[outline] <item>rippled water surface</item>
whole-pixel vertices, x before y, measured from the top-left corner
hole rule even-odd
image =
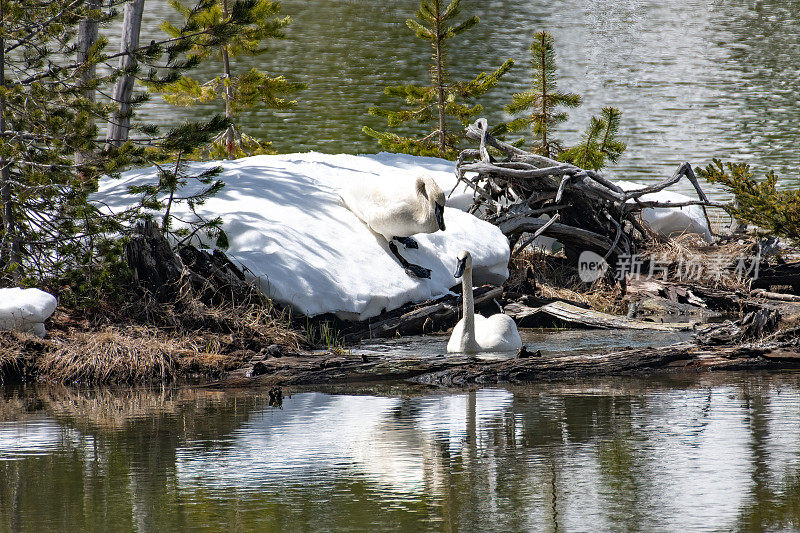
[[[575,142],[591,116],[608,104],[623,110],[622,134],[629,148],[611,171],[622,178],[650,181],[671,175],[682,160],[705,165],[713,156],[750,162],[759,170],[774,168],[785,178],[785,186],[795,186],[800,163],[798,103],[800,96],[800,0],[568,0],[492,1],[463,0],[462,18],[474,13],[482,19],[478,27],[454,39],[450,60],[453,78],[462,80],[498,66],[510,56],[518,63],[483,103],[490,123],[505,119],[502,109],[513,93],[527,89],[530,78],[528,49],[533,32],[546,29],[555,35],[561,87],[582,94],[585,103],[559,131],[567,142]],[[375,142],[360,131],[364,124],[381,130],[384,120],[366,114],[369,106],[396,104],[382,94],[384,87],[406,83],[425,83],[430,53],[425,43],[415,38],[404,24],[419,4],[417,0],[372,1],[368,0],[282,0],[283,12],[294,19],[285,41],[274,42],[269,53],[240,63],[306,82],[310,88],[297,96],[299,107],[291,113],[248,113],[243,119],[250,131],[273,140],[277,149],[282,152],[316,150],[325,152],[368,153],[378,151]],[[170,107],[157,98],[142,112],[144,117],[167,125],[186,115],[207,116],[211,107],[188,111]],[[157,36],[158,21],[172,14],[165,0],[148,0],[142,40]],[[207,76],[218,74],[214,67],[205,66]]]
[[[667,379],[617,379],[454,391],[396,386],[295,393],[285,398],[282,408],[270,407],[265,393],[258,391],[164,390],[79,391],[56,388],[4,389],[0,404],[0,531],[158,530],[325,531],[421,530],[504,531],[707,531],[800,529],[800,373],[776,374],[719,374]]]

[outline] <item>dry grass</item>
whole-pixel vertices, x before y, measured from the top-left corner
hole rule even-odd
[[[704,286],[722,288],[728,290],[749,290],[752,276],[747,274],[746,269],[751,267],[757,248],[757,240],[749,238],[741,241],[710,245],[700,235],[687,234],[675,238],[665,243],[655,244],[642,254],[642,258],[654,262],[658,275],[653,278],[663,279],[663,271],[658,268],[665,265],[668,281],[691,283]]]
[[[22,333],[2,333],[0,345],[0,378],[39,379],[61,383],[81,384],[170,382],[180,378],[211,379],[241,366],[255,357],[269,345],[276,344],[289,353],[305,346],[305,338],[291,329],[283,314],[269,306],[207,306],[198,300],[189,300],[171,304],[159,304],[151,300],[133,300],[115,309],[107,306],[87,315],[81,310],[58,310],[48,323],[48,337],[44,340]]]
[[[537,249],[529,248],[513,259],[511,264],[509,281],[506,286],[509,291],[533,295],[539,298],[550,300],[563,300],[585,305],[595,310],[610,313],[626,312],[626,304],[622,301],[619,289],[601,279],[589,285],[581,281],[576,268],[570,264],[563,252],[553,254]]]
[[[41,353],[49,343],[29,333],[6,331],[0,331],[0,384],[11,378],[24,378],[32,373],[36,354]]]
[[[665,243],[655,243],[648,249],[640,253],[637,260],[641,263],[640,276],[645,279],[652,275],[653,280],[662,280],[666,271],[666,280],[736,291],[745,291],[750,289],[752,274],[745,271],[752,266],[757,247],[757,241],[751,238],[711,245],[700,236],[687,234],[673,239]],[[560,299],[579,303],[600,311],[611,313],[624,313],[627,307],[619,288],[603,279],[588,285],[580,280],[577,270],[562,253],[552,254],[539,250],[528,249],[511,262],[511,274],[507,286],[509,291],[536,296],[545,299]]]
[[[45,375],[56,381],[72,383],[108,383],[112,382],[131,383],[154,380],[169,381],[175,377],[177,365],[175,352],[183,346],[179,340],[156,335],[144,328],[125,328],[124,330],[110,327],[104,331],[94,332],[79,332],[67,338],[56,339],[55,348],[44,353],[37,363],[37,368],[41,374]]]

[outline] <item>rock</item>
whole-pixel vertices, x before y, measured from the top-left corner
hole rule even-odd
[[[260,353],[265,359],[270,357],[275,358],[279,358],[284,355],[282,350],[280,346],[276,344],[271,344],[261,350]]]
[[[537,350],[534,352],[530,352],[524,344],[517,352],[517,358],[538,357],[542,356],[541,350]]]
[[[248,374],[249,377],[255,377],[267,373],[268,369],[267,365],[261,361],[257,361],[253,366],[251,370]]]

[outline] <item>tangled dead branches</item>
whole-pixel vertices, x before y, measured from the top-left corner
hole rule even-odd
[[[700,186],[690,164],[684,161],[672,177],[656,184],[628,192],[596,172],[526,151],[496,139],[489,133],[486,119],[481,118],[467,128],[467,137],[480,142],[480,148],[463,150],[457,159],[456,172],[458,181],[467,184],[474,192],[474,202],[471,210],[497,225],[511,241],[515,256],[541,235],[547,235],[562,242],[568,255],[574,255],[584,250],[592,250],[608,259],[633,254],[640,243],[661,238],[644,227],[640,219],[641,210],[645,208],[697,205],[721,207],[719,203],[709,201]],[[640,200],[642,196],[658,192],[676,183],[683,177],[688,178],[700,199],[677,203]],[[499,161],[489,153],[489,147],[507,156]]]

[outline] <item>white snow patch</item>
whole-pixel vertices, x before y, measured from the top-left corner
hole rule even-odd
[[[57,305],[56,297],[40,289],[4,288],[0,290],[0,330],[14,330],[34,333],[42,338],[45,334],[44,321],[51,316]]]
[[[501,284],[508,276],[509,245],[507,239],[496,227],[458,209],[473,197],[461,187],[449,200],[445,212],[446,231],[416,235],[419,250],[400,250],[409,261],[432,270],[431,280],[411,278],[390,253],[385,239],[371,232],[343,203],[337,192],[353,181],[362,179],[387,180],[415,179],[420,174],[431,175],[447,195],[456,183],[452,162],[440,159],[383,153],[375,155],[331,155],[312,152],[271,156],[257,156],[231,161],[219,161],[194,164],[198,169],[221,165],[226,188],[197,209],[198,214],[207,218],[222,217],[230,245],[227,253],[257,278],[266,294],[310,316],[333,312],[344,318],[368,318],[410,302],[422,301],[445,294],[458,282],[453,276],[457,255],[463,248],[471,252],[473,258],[475,283]],[[133,204],[133,197],[126,192],[129,185],[151,183],[157,178],[155,168],[126,171],[119,180],[103,179],[93,199],[114,212]],[[192,218],[186,206],[173,206],[173,213],[180,218]]]
[[[671,237],[686,233],[691,233],[703,236],[707,242],[711,242],[712,238],[709,227],[701,206],[697,205],[692,206],[648,208],[642,210],[642,221],[651,229],[662,236]],[[654,193],[646,194],[640,197],[640,201],[654,201],[668,203],[680,203],[696,199],[686,195],[671,191],[664,190]],[[625,181],[616,181],[615,184],[626,191],[630,191],[645,188],[643,184]]]

